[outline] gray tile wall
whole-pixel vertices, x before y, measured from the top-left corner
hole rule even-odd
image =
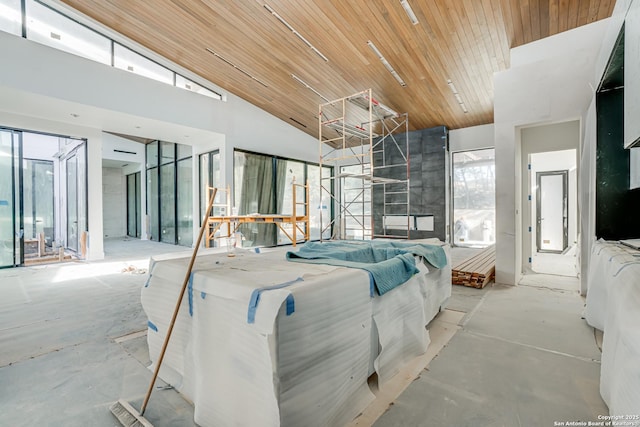
[[[410,238],[415,239],[436,237],[445,241],[447,220],[446,215],[446,153],[448,142],[448,131],[446,127],[441,126],[422,130],[409,132],[410,215],[424,215],[429,214],[434,216],[434,232],[412,231]],[[382,231],[383,199],[381,187],[375,186],[373,191],[375,226],[375,233],[379,235]],[[395,147],[391,144],[385,144],[386,164],[394,164],[403,162],[400,155]],[[375,173],[378,176],[401,179],[406,178],[406,169],[400,168],[391,168]],[[391,213],[404,214],[400,210],[405,208],[398,206],[396,211]],[[387,212],[394,208],[388,207]],[[404,140],[398,143],[404,144]]]

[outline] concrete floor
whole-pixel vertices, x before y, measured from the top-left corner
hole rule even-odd
[[[117,239],[106,242],[107,260],[100,262],[79,262],[0,270],[0,426],[119,426],[107,407],[121,396],[139,407],[151,376],[146,367],[149,363],[146,345],[146,335],[127,335],[140,331],[146,332],[146,318],[140,307],[140,290],[147,278],[145,274],[150,254],[180,251],[187,249],[165,244]],[[154,391],[146,416],[157,426],[193,426],[193,408],[172,389]],[[160,381],[157,386],[167,386]]]
[[[146,319],[140,305],[140,289],[145,281],[149,255],[188,250],[180,247],[136,240],[112,239],[106,242],[106,261],[90,263],[79,262],[24,268],[0,270],[0,425],[23,426],[118,426],[108,409],[109,404],[121,397],[139,407],[151,375],[146,367],[149,363],[146,345]],[[580,317],[584,302],[570,282],[554,286],[554,276],[545,277],[530,276],[529,282],[517,287],[491,286],[481,290],[455,286],[449,308],[464,313],[459,323],[460,329],[440,353],[377,422],[375,426],[553,426],[553,421],[592,420],[608,411],[598,394],[599,354],[592,331]],[[193,426],[193,407],[159,380],[146,415],[156,426]],[[471,254],[456,249],[453,253],[454,262]]]
[[[607,415],[609,411],[599,395],[600,353],[593,330],[581,317],[584,301],[578,294],[578,279],[573,278],[573,283],[568,283],[569,279],[556,276],[530,276],[519,286],[491,285],[482,290],[454,286],[452,302],[448,308],[467,312],[460,323],[461,328],[441,352],[374,425],[378,427],[404,426],[555,426],[554,422],[584,421],[598,421],[598,415]]]

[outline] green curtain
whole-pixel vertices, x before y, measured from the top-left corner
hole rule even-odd
[[[238,211],[240,215],[255,214],[276,214],[276,207],[273,190],[274,186],[273,159],[270,157],[245,153],[245,159],[241,189],[241,196]],[[269,224],[252,223],[241,225],[240,230],[248,244],[255,246],[272,246],[276,244],[276,224]]]

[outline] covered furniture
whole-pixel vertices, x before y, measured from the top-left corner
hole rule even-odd
[[[451,294],[450,265],[437,269],[416,256],[417,273],[410,280],[380,296],[375,290],[369,273],[365,270],[329,265],[286,262],[284,247],[260,253],[241,251],[231,258],[223,254],[201,254],[197,259],[160,375],[194,403],[194,419],[200,426],[249,425],[272,426],[320,426],[345,424],[358,415],[374,398],[366,381],[374,371],[382,385],[408,361],[425,352],[430,340],[425,327],[446,303]],[[157,358],[187,262],[185,257],[154,257],[151,262],[149,279],[142,291],[142,305],[149,319],[148,339],[151,361]],[[429,241],[443,246],[448,260],[448,247],[436,241]]]
[[[589,283],[585,316],[589,324],[604,331],[601,364],[600,392],[603,399],[609,408],[610,415],[621,416],[620,420],[640,425],[640,419],[623,418],[640,414],[640,348],[640,251],[612,242],[599,241],[594,244],[590,260]]]

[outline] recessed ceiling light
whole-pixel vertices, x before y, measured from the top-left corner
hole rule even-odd
[[[398,82],[401,86],[406,87],[406,83],[404,81],[387,60],[373,43],[372,41],[368,41],[367,43],[386,68]]]
[[[302,127],[307,128],[307,126],[299,121],[291,117],[289,119],[295,123]]]
[[[400,2],[402,6],[407,14],[410,20],[413,25],[417,25],[419,22],[415,14],[407,0],[401,0]]]
[[[294,74],[291,74],[291,77],[298,82],[313,92],[321,98],[327,102],[330,100],[321,94],[315,89]]]
[[[468,111],[459,93],[450,78],[449,80],[448,78],[447,83],[451,90],[457,102],[460,106],[465,114],[469,112]]]
[[[209,48],[205,48],[207,51],[227,64],[231,66],[252,79],[259,83],[265,87],[268,87],[268,85],[256,77],[251,74],[247,71],[241,68],[232,62],[211,49]]]
[[[314,46],[296,30],[285,20],[268,5],[264,3],[264,8],[266,9],[277,19],[289,30],[314,52],[326,62],[328,62],[328,58],[324,55]]]

